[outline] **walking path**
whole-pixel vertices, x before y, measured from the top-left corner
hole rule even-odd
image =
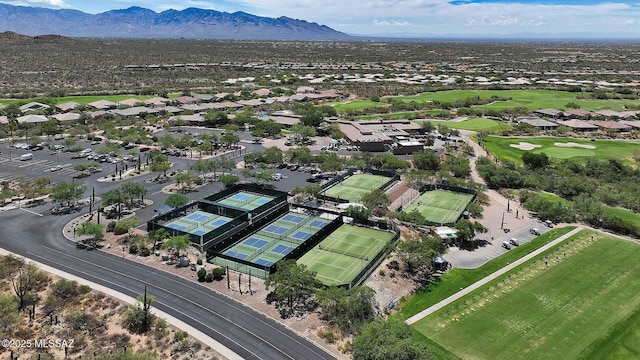
[[[432,306],[409,318],[405,322],[410,325],[420,320],[460,298],[481,287],[518,266],[542,253],[552,247],[583,230],[584,230],[584,226],[578,226],[577,228],[564,235],[559,237],[542,247],[534,251],[512,263],[493,273],[471,285]]]

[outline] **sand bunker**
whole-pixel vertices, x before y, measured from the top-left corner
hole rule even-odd
[[[572,142],[564,143],[557,142],[553,145],[560,147],[575,147],[587,149],[596,149],[596,147],[591,145],[581,144],[576,143]]]
[[[510,147],[516,148],[518,149],[527,151],[542,147],[541,145],[537,145],[525,142],[521,142],[518,144],[510,144]]]

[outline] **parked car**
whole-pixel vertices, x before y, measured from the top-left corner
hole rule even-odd
[[[505,241],[506,242],[502,242],[502,247],[508,250],[512,249],[511,248],[511,244],[510,243]]]
[[[552,228],[553,228],[553,222],[549,220],[547,220],[544,222],[547,227]]]
[[[510,244],[514,246],[518,246],[520,245],[518,240],[515,238],[511,238],[509,241]]]
[[[278,181],[282,179],[282,174],[278,173],[274,173],[276,174],[273,174],[272,179],[276,181]]]
[[[538,228],[531,228],[530,231],[530,233],[535,235],[538,236],[540,235],[540,232]]]
[[[63,167],[61,165],[57,165],[55,166],[51,168],[50,167],[50,172],[55,172],[62,169]]]
[[[296,171],[299,167],[299,165],[293,165],[289,167],[289,170],[292,171]]]

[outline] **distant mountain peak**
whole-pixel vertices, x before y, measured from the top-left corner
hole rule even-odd
[[[128,8],[112,10],[94,15],[75,10],[56,10],[44,8],[21,6],[14,6],[0,3],[0,31],[15,31],[32,36],[44,34],[58,34],[71,37],[125,37],[148,38],[191,38],[236,39],[291,40],[344,40],[350,37],[327,26],[283,16],[278,18],[261,17],[241,11],[230,13],[191,7],[183,10],[167,10],[160,13],[138,6],[132,6]]]

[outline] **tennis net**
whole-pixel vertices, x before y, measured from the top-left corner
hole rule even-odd
[[[334,249],[336,248],[330,248],[319,245],[319,249],[334,253],[348,256],[357,258],[363,260],[369,260],[369,258],[368,257],[363,255],[345,251]]]
[[[194,230],[194,229],[198,228],[199,224],[198,222],[194,221],[184,218],[183,218],[179,220],[187,225],[188,225],[187,230],[188,231]]]

